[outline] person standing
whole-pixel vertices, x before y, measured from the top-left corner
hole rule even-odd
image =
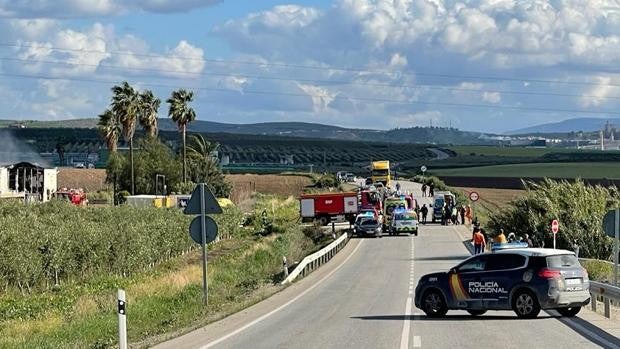
[[[457,217],[458,213],[456,205],[453,205],[451,211],[451,216],[452,224],[457,225],[458,223]]]
[[[426,197],[426,192],[427,186],[425,182],[423,185],[422,183],[422,189],[421,187],[422,192],[422,196],[425,197]]]
[[[420,210],[422,217],[422,223],[425,224],[426,224],[427,220],[428,209],[426,205],[427,204],[423,204],[422,208]]]
[[[429,195],[427,196],[432,197],[434,196],[434,184],[431,182],[429,185]]]
[[[526,242],[529,248],[535,247],[534,246],[532,239],[528,236],[530,235],[526,233],[524,237],[524,242]]]
[[[503,229],[500,229],[499,233],[495,238],[495,242],[499,244],[503,244],[507,243],[507,240]]]
[[[486,245],[485,237],[484,236],[479,228],[475,228],[474,231],[473,241],[474,247],[474,253],[475,255],[483,253],[484,249]]]
[[[465,217],[467,218],[468,224],[472,224],[472,212],[471,205],[467,205],[467,207],[465,213]]]
[[[466,224],[465,219],[465,215],[466,211],[464,207],[464,206],[461,205],[459,208],[459,212],[461,220],[461,224],[465,225]]]

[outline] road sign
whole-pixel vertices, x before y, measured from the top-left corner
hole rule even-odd
[[[616,208],[618,209],[611,210],[604,216],[603,225],[603,229],[607,235],[614,238],[614,246],[613,250],[614,262],[614,284],[618,286],[618,271],[619,265],[620,241],[620,208]]]
[[[202,220],[200,216],[191,221],[189,232],[192,239],[198,244],[202,244],[202,231],[201,222]],[[207,216],[205,217],[206,231],[206,242],[207,244],[215,240],[217,236],[218,232],[218,225],[211,217]]]
[[[552,222],[551,227],[551,229],[554,235],[558,233],[559,229],[559,224],[558,220],[554,219]]]
[[[222,209],[213,194],[205,183],[200,183],[195,188],[184,210],[184,214],[195,214],[200,215],[192,221],[190,228],[190,234],[191,238],[202,246],[203,268],[203,281],[204,303],[208,306],[208,292],[207,269],[207,243],[213,241],[217,236],[217,224],[209,217],[205,214],[218,214],[222,213]]]
[[[192,215],[203,214],[219,214],[223,212],[217,200],[213,194],[208,187],[203,183],[197,185],[192,194],[184,210],[184,214]],[[201,186],[204,187],[204,194],[203,198],[204,204],[204,211],[201,211]]]
[[[420,166],[422,167],[420,168],[423,173],[427,171],[427,167],[423,165],[424,166]]]
[[[479,194],[477,192],[473,191],[471,193],[470,191],[469,197],[471,201],[475,202],[479,200]]]

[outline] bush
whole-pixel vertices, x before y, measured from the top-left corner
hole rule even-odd
[[[317,188],[325,189],[332,188],[338,188],[340,184],[334,175],[330,174],[324,174],[314,180],[314,187]]]
[[[596,260],[581,261],[582,266],[588,271],[589,277],[592,280],[603,282],[608,282],[613,280],[613,265],[604,261]]]
[[[572,249],[575,239],[580,247],[580,253],[583,257],[608,260],[612,252],[612,240],[602,230],[602,220],[604,215],[610,208],[615,207],[620,203],[620,198],[615,188],[609,189],[599,186],[588,186],[581,180],[571,183],[564,181],[546,180],[539,184],[525,183],[526,195],[518,198],[511,202],[509,206],[491,215],[489,223],[490,228],[496,230],[502,228],[506,231],[515,231],[520,234],[528,233],[536,239],[544,242],[546,246],[551,246],[553,239],[550,229],[552,219],[558,219],[560,223],[560,231],[557,235],[557,244],[559,248]]]

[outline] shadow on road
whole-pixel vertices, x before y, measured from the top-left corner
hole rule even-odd
[[[418,261],[461,261],[469,257],[469,255],[457,255],[455,256],[442,256],[432,257],[416,258],[413,260]]]
[[[558,313],[555,310],[545,311],[553,317],[585,338],[598,345],[604,348],[620,348],[620,343],[619,339],[611,334],[580,318],[576,317],[570,318],[558,316],[554,315]]]
[[[477,321],[500,320],[540,320],[552,318],[554,316],[539,316],[535,319],[521,319],[513,315],[483,315],[479,316],[465,315],[447,315],[443,317],[435,318],[424,315],[417,316],[411,315],[376,315],[372,316],[365,316],[351,317],[352,319],[369,320],[398,320],[402,321],[407,320],[432,321],[452,321],[456,320],[461,321]]]

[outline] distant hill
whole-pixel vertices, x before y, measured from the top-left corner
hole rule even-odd
[[[247,124],[233,124],[199,120],[189,124],[188,131],[199,133],[223,133],[257,135],[272,135],[320,139],[332,139],[358,141],[391,142],[398,143],[471,144],[484,144],[490,142],[481,137],[482,133],[461,131],[453,128],[425,127],[402,128],[389,130],[355,129],[314,123],[296,122],[271,122]],[[46,121],[20,121],[19,124],[27,128],[96,128],[98,119],[74,119],[72,120]],[[173,121],[167,118],[159,118],[159,129],[163,131],[177,131],[177,126]],[[16,121],[0,120],[0,127],[8,127],[17,125]]]
[[[607,121],[608,121],[620,127],[620,119],[592,118],[575,118],[573,119],[568,119],[560,122],[543,124],[507,132],[507,134],[515,135],[518,134],[530,134],[563,133],[583,131],[584,132],[594,132],[602,129]]]

